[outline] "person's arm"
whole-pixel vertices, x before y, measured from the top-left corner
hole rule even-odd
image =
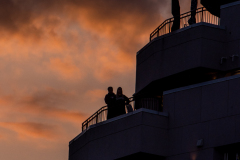
[[[126,103],[124,104],[129,104],[130,103],[129,98],[124,95],[124,98]]]
[[[109,96],[107,94],[104,99],[106,104],[109,104]]]

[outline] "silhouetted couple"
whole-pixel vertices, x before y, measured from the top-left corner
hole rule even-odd
[[[125,104],[126,105],[130,103],[129,98],[124,95],[123,94],[122,88],[120,86],[117,90],[117,94],[115,95],[114,91],[113,93],[113,89],[112,87],[108,87],[108,93],[105,97],[105,103],[107,104],[108,108],[108,112],[107,119],[108,119],[124,114],[126,114],[125,108]]]

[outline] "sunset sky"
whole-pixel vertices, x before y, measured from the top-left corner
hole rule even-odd
[[[149,42],[149,34],[166,19],[171,17],[171,0],[0,0],[0,73],[1,77],[0,94],[0,160],[68,160],[68,143],[81,132],[81,123],[105,104],[103,99],[107,91],[107,86],[113,86],[115,93],[118,86],[122,86],[124,95],[131,97],[135,90],[136,52]],[[190,0],[180,0],[182,13],[190,10]]]

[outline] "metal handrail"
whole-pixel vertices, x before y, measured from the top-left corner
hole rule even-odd
[[[107,120],[107,110],[108,110],[107,106],[104,106],[102,107],[96,112],[86,120],[82,123],[82,131],[86,130],[90,125],[96,124]],[[130,97],[132,98],[129,98],[130,103],[134,101],[134,97]]]
[[[196,10],[196,23],[204,22],[217,25],[220,25],[220,18],[211,14],[206,8],[202,7]],[[174,17],[173,17],[166,20],[153,31],[150,35],[150,41],[151,41],[155,38],[171,32],[172,24],[173,26]],[[191,15],[191,11],[184,13],[180,15],[180,29],[185,27],[189,26],[188,21],[190,19]]]

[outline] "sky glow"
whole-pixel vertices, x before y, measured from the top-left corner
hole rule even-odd
[[[171,0],[23,0],[0,0],[0,72],[1,77],[0,86],[0,160],[14,160],[18,159],[31,160],[68,160],[68,142],[81,132],[81,123],[100,108],[105,105],[103,99],[107,91],[107,86],[113,86],[115,93],[118,86],[122,86],[124,95],[131,97],[135,89],[136,52],[148,43],[150,33],[167,18],[171,17]],[[190,0],[180,0],[182,13],[190,10]]]

